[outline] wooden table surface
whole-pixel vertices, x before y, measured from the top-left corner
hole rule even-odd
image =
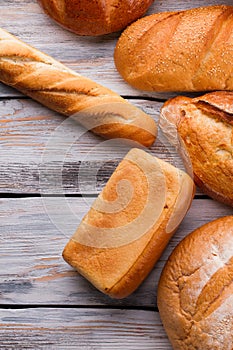
[[[92,200],[100,191],[114,169],[124,149],[110,149],[105,142],[91,133],[87,133],[71,140],[76,129],[78,135],[81,128],[77,125],[67,125],[62,117],[17,92],[1,84],[0,89],[0,228],[1,232],[0,239],[0,349],[108,349],[127,350],[172,349],[162,326],[156,304],[156,289],[161,270],[170,253],[177,243],[192,230],[205,223],[222,216],[232,214],[232,209],[214,201],[198,191],[189,211],[160,260],[156,265],[150,275],[135,293],[123,300],[113,300],[99,292],[62,260],[61,253],[73,230],[88,209]],[[28,43],[49,54],[80,73],[114,90],[144,110],[157,120],[160,108],[165,100],[172,95],[140,92],[128,86],[121,78],[114,67],[113,52],[119,33],[95,38],[91,37],[80,37],[65,30],[54,23],[44,14],[35,0],[1,0],[0,26]],[[67,151],[63,162],[63,195],[52,186],[44,186],[51,179],[59,181],[56,160],[45,167],[44,158],[47,143],[62,122],[64,137],[60,145]],[[224,1],[180,0],[163,0],[154,2],[148,13],[170,10],[177,10],[205,5],[220,4],[232,4],[232,0]],[[150,148],[150,153],[170,161],[177,166],[182,166],[182,162],[173,150],[168,147],[162,138]],[[94,185],[91,175],[96,172],[97,176]]]

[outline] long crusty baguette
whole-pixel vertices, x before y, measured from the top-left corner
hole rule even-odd
[[[106,138],[124,138],[136,141],[146,146],[150,146],[154,142],[156,133],[156,126],[154,120],[144,112],[129,103],[117,94],[106,88],[74,72],[52,58],[24,43],[0,28],[0,81],[15,88],[52,109],[67,116],[74,116],[83,125],[94,132]]]
[[[139,89],[153,91],[197,91],[220,90],[233,90],[233,6],[211,6],[183,11],[160,13],[145,17],[130,25],[123,33],[119,39],[115,51],[115,61],[117,69],[125,80],[130,84]]]
[[[217,200],[233,206],[233,147],[232,143],[233,139],[233,92],[218,91],[206,94],[203,96],[191,99],[183,96],[178,96],[167,101],[161,109],[160,126],[172,143],[176,143],[180,151],[184,147],[190,158],[192,164],[195,182],[204,192]],[[179,144],[179,137],[182,141],[182,145]]]
[[[171,343],[174,350],[233,350],[233,216],[218,219],[208,223],[193,232],[180,242],[171,255],[168,260],[161,275],[157,296],[158,306],[162,321]]]
[[[194,185],[192,180],[187,174],[171,165],[138,149],[132,149],[121,162],[109,180],[102,192],[92,206],[75,233],[66,246],[63,253],[64,259],[93,284],[96,288],[114,298],[124,298],[134,291],[147,276],[162,253],[170,239],[185,215],[191,203],[194,191]]]

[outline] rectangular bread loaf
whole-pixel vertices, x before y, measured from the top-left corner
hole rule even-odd
[[[93,284],[96,288],[114,298],[124,298],[134,291],[147,276],[162,253],[176,229],[186,213],[193,198],[194,186],[192,179],[187,174],[171,165],[138,149],[132,149],[121,162],[107,183],[101,194],[94,202],[91,208],[64,249],[63,256],[66,261]]]

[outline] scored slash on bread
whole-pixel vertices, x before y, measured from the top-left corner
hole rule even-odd
[[[181,96],[176,97],[167,101],[161,109],[160,122],[160,126],[165,134],[172,143],[176,142],[181,151],[182,145],[185,150],[181,154],[188,154],[192,164],[195,182],[204,192],[215,199],[227,204],[233,206],[233,92],[222,92],[220,91],[207,94],[193,99]],[[182,139],[182,144],[181,148],[178,138]]]
[[[124,79],[134,87],[142,90],[153,91],[199,91],[222,90],[233,90],[233,6],[220,5],[197,8],[184,11],[157,13],[143,18],[130,25],[121,35],[116,45],[114,56],[116,67]]]
[[[63,256],[66,261],[93,284],[96,288],[114,298],[122,298],[127,296],[135,290],[147,276],[162,253],[190,206],[194,194],[195,188],[193,181],[187,174],[171,165],[138,149],[132,149],[120,163],[110,178],[102,192],[93,204],[91,208],[82,221],[77,230],[64,249]]]
[[[15,88],[46,106],[66,116],[71,116],[85,127],[99,135],[105,138],[123,138],[135,141],[145,146],[149,147],[155,140],[157,129],[155,122],[151,117],[109,89],[102,86],[89,79],[82,76],[50,57],[14,37],[0,28],[0,81]]]
[[[157,299],[160,315],[164,326],[174,350],[192,350],[196,349],[211,350],[233,350],[233,216],[228,216],[208,223],[194,231],[181,241],[170,256],[162,272],[158,287]]]

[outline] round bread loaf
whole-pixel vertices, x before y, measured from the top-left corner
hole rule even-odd
[[[233,216],[218,219],[207,224],[194,231],[179,243],[169,258],[162,272],[158,288],[158,306],[163,324],[174,349],[179,350],[233,350]]]
[[[97,1],[91,0],[38,0],[47,14],[58,23],[67,29],[81,35],[89,35],[93,36],[106,34],[118,31],[126,27],[130,23],[134,21],[143,15],[154,0],[104,0],[106,1],[98,0]]]

